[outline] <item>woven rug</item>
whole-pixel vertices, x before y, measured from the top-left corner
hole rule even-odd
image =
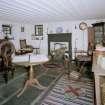
[[[67,76],[62,76],[55,86],[54,87],[42,101],[40,105],[94,105],[94,85],[92,80],[87,78],[81,78],[81,80],[72,80],[74,79],[69,80],[68,81]]]
[[[51,63],[43,65],[47,68],[63,68],[63,65],[61,64],[54,63]]]

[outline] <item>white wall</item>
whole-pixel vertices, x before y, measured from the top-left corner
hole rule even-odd
[[[48,34],[52,33],[56,33],[56,29],[59,27],[62,27],[63,31],[62,33],[72,33],[72,54],[74,58],[74,50],[75,46],[76,46],[78,50],[87,50],[88,38],[87,30],[84,31],[84,32],[79,29],[79,25],[81,21],[71,21],[57,22],[45,23],[41,23],[44,27],[44,31],[43,40],[32,40],[32,34],[36,33],[34,31],[34,25],[36,24],[31,25],[33,24],[26,24],[16,23],[10,22],[0,21],[0,38],[4,37],[3,36],[1,32],[2,30],[1,26],[3,25],[1,24],[8,24],[12,25],[12,35],[14,38],[13,42],[14,42],[16,49],[19,49],[20,48],[19,41],[21,39],[26,39],[28,44],[30,44],[34,46],[35,47],[39,47],[39,44],[41,44],[40,48],[41,50],[40,52],[44,54],[47,54],[48,52],[48,39],[47,34],[50,33]],[[83,22],[86,22],[88,26],[91,26],[92,23],[100,22],[105,21],[105,20],[88,20],[84,21],[83,19]],[[21,32],[21,26],[24,26],[24,32]]]
[[[1,29],[3,23],[4,24],[8,24],[12,26],[12,35],[10,36],[14,37],[14,40],[12,40],[14,43],[17,50],[18,48],[19,50],[20,46],[19,40],[22,39],[26,39],[28,44],[32,44],[34,47],[35,43],[35,40],[31,40],[31,36],[34,32],[34,25],[28,24],[15,23],[11,22],[0,21],[0,38],[3,38],[4,36],[4,34],[2,32],[2,27]],[[25,27],[24,28],[24,32],[21,32],[21,26]]]
[[[33,46],[34,47],[39,47],[40,44],[41,51],[40,52],[44,54],[47,54],[48,50],[47,52],[47,42],[48,44],[47,39],[47,26],[48,25],[44,24],[44,40],[32,40],[32,35],[35,34],[34,25],[36,24],[32,25],[34,24],[26,24],[16,23],[12,22],[0,21],[0,38],[1,40],[4,36],[3,32],[2,31],[2,24],[8,24],[12,26],[12,35],[10,36],[14,37],[14,40],[10,40],[14,43],[16,50],[20,49],[20,44],[19,40],[22,39],[26,39],[27,43],[28,44]],[[21,32],[21,26],[25,27],[24,28],[24,32]]]

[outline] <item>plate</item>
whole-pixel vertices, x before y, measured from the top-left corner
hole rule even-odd
[[[57,27],[56,32],[57,33],[62,33],[63,32],[63,28],[62,27]]]

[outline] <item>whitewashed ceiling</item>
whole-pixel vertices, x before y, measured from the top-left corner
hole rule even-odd
[[[12,21],[17,22],[32,23],[56,21],[60,21],[77,20],[95,19],[105,19],[105,0],[0,0],[0,20]]]

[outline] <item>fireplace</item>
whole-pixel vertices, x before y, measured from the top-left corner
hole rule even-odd
[[[72,59],[72,46],[71,42],[72,34],[70,33],[62,33],[58,34],[48,34],[48,53],[50,56],[52,50],[53,51],[59,49],[65,49],[66,52],[68,52],[69,58]]]

